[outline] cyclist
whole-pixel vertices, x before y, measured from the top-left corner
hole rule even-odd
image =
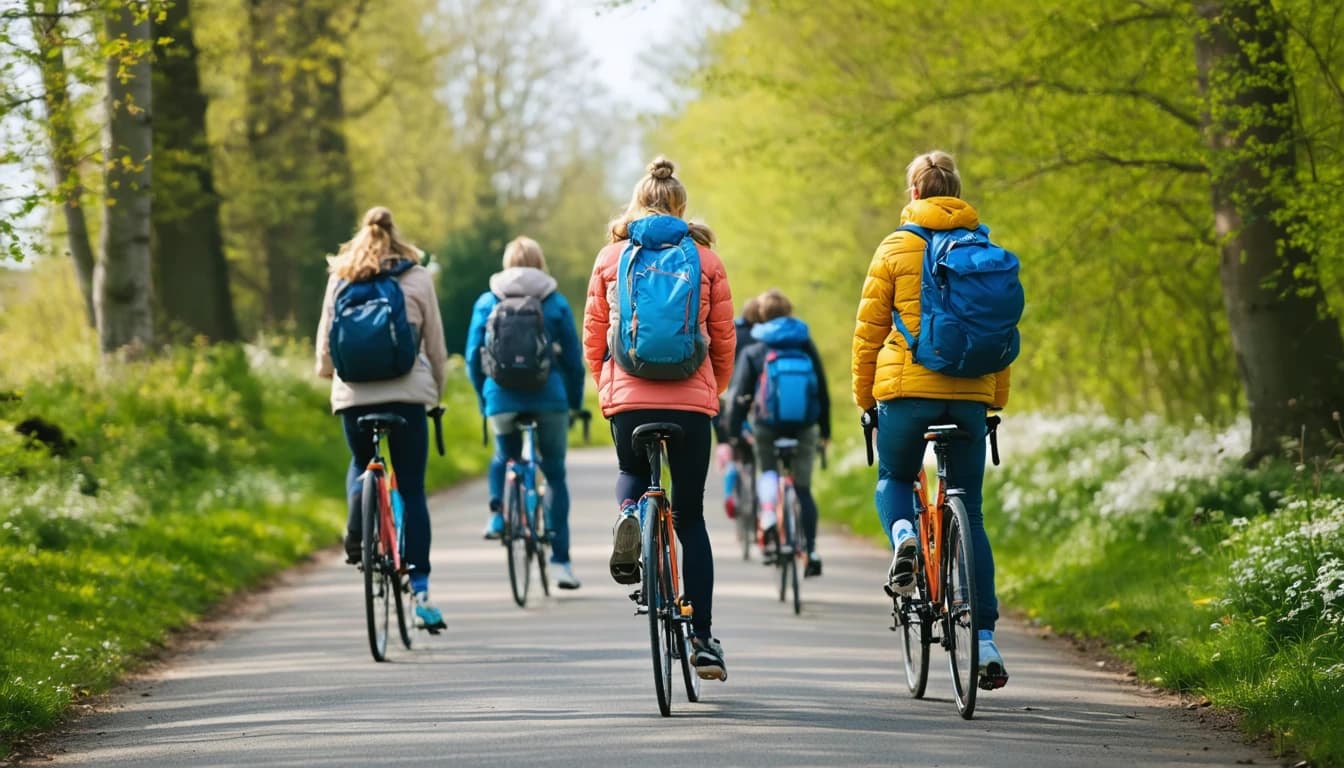
[[[732,403],[725,403],[724,407],[714,420],[717,441],[716,458],[720,471],[724,471],[724,502],[726,515],[730,520],[736,517],[736,501],[735,492],[741,469],[754,462],[750,442],[739,439],[740,434],[732,434],[727,428],[724,412],[731,408]],[[736,339],[735,368],[739,365],[744,351],[750,345],[752,328],[760,322],[759,297],[753,296],[745,302],[742,314],[735,322]],[[748,483],[755,478],[748,478]]]
[[[521,460],[522,434],[516,427],[517,414],[525,412],[537,418],[536,447],[549,490],[548,528],[552,535],[550,559],[559,588],[576,589],[581,586],[570,565],[568,516],[570,504],[565,468],[570,411],[582,409],[584,369],[571,306],[557,288],[557,281],[548,273],[543,251],[537,242],[521,235],[505,246],[501,271],[490,277],[490,290],[483,293],[474,304],[466,345],[467,370],[478,396],[481,412],[489,418],[495,435],[495,451],[488,470],[490,516],[483,536],[497,540],[503,532],[502,500],[507,460]],[[494,360],[507,357],[507,376],[494,367]],[[487,375],[488,366],[496,375]]]
[[[778,458],[773,442],[782,436],[798,439],[792,470],[795,488],[801,508],[803,532],[809,549],[805,577],[821,576],[822,561],[816,549],[818,509],[811,491],[811,474],[819,445],[824,447],[830,440],[830,406],[823,364],[805,323],[792,315],[792,304],[784,294],[774,288],[758,297],[761,322],[750,331],[753,342],[740,352],[729,394],[729,434],[740,435],[744,421],[749,421],[760,473],[757,490],[766,560],[777,552]],[[771,364],[771,360],[792,354],[798,361],[786,374]],[[786,375],[803,384],[796,388],[783,381]]]
[[[398,488],[404,504],[405,556],[418,619],[433,633],[446,628],[441,611],[429,600],[431,526],[425,491],[425,476],[428,452],[427,409],[437,407],[442,397],[447,356],[439,307],[431,273],[419,264],[422,253],[403,239],[386,207],[374,207],[367,212],[358,231],[329,261],[329,276],[316,338],[316,371],[319,376],[332,379],[330,399],[332,411],[342,417],[346,440],[352,455],[347,475],[349,514],[344,542],[348,563],[361,562],[361,475],[374,454],[370,439],[356,426],[358,417],[375,412],[392,412],[405,419],[405,424],[392,429],[388,437],[390,458],[396,472]],[[417,357],[410,371],[398,378],[346,383],[335,371],[329,337],[336,296],[345,284],[369,280],[380,273],[404,268],[396,279],[404,299],[405,316],[419,340]]]
[[[615,527],[610,569],[614,580],[625,585],[639,582],[640,526],[635,503],[650,483],[648,458],[631,443],[635,428],[646,423],[671,422],[680,426],[684,434],[668,443],[674,525],[682,550],[685,595],[692,604],[693,662],[701,677],[727,677],[721,644],[711,633],[714,574],[712,552],[704,517],[704,490],[711,456],[712,418],[719,410],[719,395],[726,389],[733,367],[735,340],[731,295],[724,265],[712,249],[713,235],[706,225],[684,222],[687,195],[670,161],[658,156],[636,185],[626,211],[609,224],[609,244],[599,252],[589,284],[584,322],[584,354],[597,384],[603,413],[610,421],[619,467],[615,496],[622,508]],[[696,346],[706,354],[687,379],[673,380],[638,378],[615,359],[622,350],[611,342],[622,326],[617,271],[624,250],[632,243],[643,248],[673,244],[684,250],[687,233],[694,239],[695,271],[699,272],[699,302],[696,327],[688,330],[696,335]]]
[[[982,501],[987,409],[1004,407],[1009,395],[1010,369],[975,378],[957,378],[934,372],[916,363],[903,335],[893,325],[893,311],[899,312],[906,329],[919,329],[921,279],[926,242],[908,231],[896,231],[882,241],[872,258],[862,290],[852,348],[852,387],[856,404],[865,412],[876,409],[879,470],[875,496],[876,511],[895,549],[888,577],[893,588],[907,594],[913,590],[916,541],[913,525],[914,499],[911,488],[923,463],[926,446],[923,433],[929,425],[953,423],[970,434],[971,440],[951,445],[949,482],[963,489],[975,555],[975,578],[979,599],[979,656],[982,675],[989,665],[997,665],[1004,681],[1007,677],[993,634],[998,614],[991,547],[983,525]],[[961,180],[952,157],[941,150],[917,156],[906,169],[910,203],[903,208],[901,220],[932,230],[978,227],[978,212],[961,198]]]

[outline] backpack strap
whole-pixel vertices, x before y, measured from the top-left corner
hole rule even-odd
[[[907,347],[913,355],[916,345],[916,340],[902,319],[899,312],[893,307],[892,311],[893,325],[903,337],[907,343]],[[932,240],[932,233],[925,228],[914,224],[905,224],[895,230],[897,232],[908,232],[917,236],[925,241],[925,260],[928,255],[928,247]]]
[[[417,265],[416,261],[408,259],[402,259],[389,269],[383,273],[395,276],[399,276],[413,267]]]

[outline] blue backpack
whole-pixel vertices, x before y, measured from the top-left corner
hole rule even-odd
[[[811,358],[804,349],[795,347],[769,348],[766,355],[753,403],[757,423],[777,431],[799,430],[812,426],[820,418],[819,380]]]
[[[661,227],[664,235],[679,235],[675,242],[652,242],[636,237],[626,246],[619,259],[617,278],[617,296],[619,304],[619,322],[612,347],[613,358],[619,366],[636,377],[658,380],[684,380],[693,375],[708,355],[708,342],[699,330],[701,269],[699,253],[683,222],[672,218],[654,216],[649,219],[671,219],[670,223],[654,221],[644,232]],[[632,223],[632,229],[648,220]]]
[[[976,229],[930,230],[914,225],[903,225],[898,231],[912,232],[926,241],[921,280],[919,336],[914,338],[897,311],[893,311],[894,326],[903,336],[915,362],[931,370],[950,376],[974,378],[1002,370],[1015,360],[1020,350],[1020,337],[1017,327],[1025,306],[1024,292],[1019,279],[1020,264],[1016,255],[990,242],[988,228],[982,225]]]
[[[405,300],[397,278],[416,262],[407,260],[368,279],[355,282],[342,281],[337,285],[329,342],[333,365],[338,376],[345,382],[366,382],[397,378],[409,372],[414,366],[419,348],[419,340],[406,315]]]

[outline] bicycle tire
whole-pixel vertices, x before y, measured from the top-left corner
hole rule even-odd
[[[414,621],[411,607],[407,599],[409,587],[405,576],[398,575],[395,584],[394,594],[399,633],[404,647],[408,650],[413,648],[413,635]]]
[[[547,494],[541,494],[538,499],[537,510],[531,527],[534,542],[533,551],[535,557],[540,583],[544,596],[550,596],[550,588],[548,572],[547,547],[549,529],[546,522],[547,514]]]
[[[942,563],[945,634],[944,643],[949,655],[949,667],[952,677],[958,713],[965,719],[972,719],[975,707],[978,684],[978,624],[976,618],[978,599],[974,577],[974,552],[971,544],[968,514],[961,498],[951,497],[946,501],[944,526],[946,532]]]
[[[932,612],[924,597],[927,593],[921,577],[917,575],[915,593],[908,597],[898,596],[893,599],[893,611],[901,631],[904,668],[907,686],[912,698],[923,698],[927,688],[932,632],[929,620]],[[921,573],[922,565],[917,565],[917,574]]]
[[[749,470],[749,465],[744,465],[739,468],[738,478],[734,494],[737,498],[737,522],[738,532],[742,548],[742,558],[745,562],[750,560],[751,550],[756,541],[757,527],[755,509],[754,472]]]
[[[506,482],[504,504],[505,524],[502,538],[505,547],[511,591],[515,603],[520,607],[525,607],[530,583],[530,571],[531,549],[523,509],[522,489],[520,481],[515,478]]]
[[[361,492],[362,538],[361,564],[363,573],[366,621],[370,650],[375,661],[384,662],[386,658],[390,612],[390,597],[380,544],[380,513],[381,485],[383,478],[381,472],[370,470],[365,473]]]
[[[785,504],[783,517],[785,537],[789,551],[787,558],[793,610],[795,615],[799,615],[801,611],[800,580],[798,563],[805,553],[805,544],[800,526],[800,506],[794,487],[789,485],[785,494]]]
[[[688,700],[693,703],[700,701],[701,687],[701,680],[692,663],[693,649],[691,638],[691,634],[688,623],[683,621],[677,623],[674,639],[680,660],[683,678]]]
[[[647,498],[643,503],[644,529],[642,533],[642,552],[643,586],[649,622],[654,681],[659,710],[662,716],[667,717],[671,715],[671,649],[668,623],[665,619],[667,611],[671,610],[675,598],[669,595],[670,589],[665,590],[662,566],[663,556],[662,525],[657,502]]]

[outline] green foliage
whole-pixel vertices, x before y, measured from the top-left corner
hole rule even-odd
[[[53,724],[71,701],[106,688],[164,642],[168,632],[193,620],[217,600],[338,541],[345,524],[344,479],[349,460],[339,420],[331,415],[326,384],[313,377],[310,347],[284,340],[172,349],[154,362],[100,364],[77,316],[78,298],[62,265],[42,264],[15,287],[0,282],[0,344],[6,351],[6,368],[0,372],[0,494],[10,502],[0,514],[0,623],[8,643],[0,652],[0,755],[14,735]],[[458,368],[444,400],[446,458],[431,457],[427,484],[436,489],[482,469],[489,455],[478,439],[475,396]],[[49,427],[38,440],[18,433],[17,428],[36,419]],[[41,345],[33,337],[31,322],[49,322]],[[15,301],[15,294],[29,291],[30,301]],[[52,350],[70,353],[56,361]]]
[[[1135,664],[1141,677],[1169,689],[1204,694],[1218,706],[1241,712],[1249,732],[1269,732],[1322,766],[1344,761],[1339,714],[1344,711],[1344,476],[1338,466],[1323,465],[1310,470],[1279,466],[1249,473],[1236,462],[1250,439],[1244,422],[1225,430],[1172,428],[1154,420],[1122,422],[1092,416],[1061,419],[1012,418],[1001,432],[1004,466],[989,469],[985,486],[986,524],[994,550],[997,590],[1002,606],[1063,633],[1102,639],[1114,653]],[[858,517],[857,529],[882,539],[872,506],[873,470],[858,465],[851,453],[818,482],[823,513]]]
[[[1202,126],[1194,42],[1201,23],[1185,2],[1134,3],[1117,0],[1092,4],[958,2],[922,6],[867,0],[815,3],[783,0],[747,5],[739,25],[714,40],[708,62],[690,81],[697,94],[657,130],[658,147],[682,163],[694,211],[715,227],[738,300],[773,285],[792,295],[834,369],[846,362],[857,294],[874,248],[898,224],[906,197],[905,166],[913,156],[938,146],[958,157],[965,192],[1002,244],[1022,254],[1028,299],[1022,359],[1014,366],[1014,404],[1077,410],[1100,407],[1114,414],[1225,423],[1244,407],[1220,289],[1208,166],[1213,162]],[[1327,161],[1344,149],[1338,84],[1344,18],[1316,1],[1273,3],[1275,19],[1283,22],[1296,101],[1298,176],[1276,181],[1295,244],[1308,250],[1335,307],[1341,302],[1339,163]],[[1264,121],[1245,109],[1237,118],[1247,131]]]

